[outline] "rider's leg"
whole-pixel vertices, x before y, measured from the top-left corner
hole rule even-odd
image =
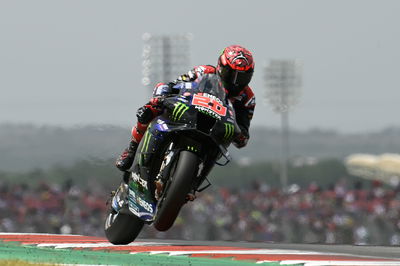
[[[137,125],[132,128],[132,135],[131,140],[129,146],[125,149],[116,162],[116,167],[122,171],[126,171],[132,166],[137,148],[149,124],[156,116],[160,114],[161,110],[157,106],[157,101],[151,101],[139,109],[138,110],[136,115],[138,119]]]
[[[116,167],[122,171],[126,171],[127,170],[132,166],[136,152],[138,145],[144,134],[149,124],[142,124],[138,122],[137,125],[132,128],[132,133],[131,140],[128,147],[126,148],[116,161]]]

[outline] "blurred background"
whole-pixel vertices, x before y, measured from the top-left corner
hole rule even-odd
[[[141,237],[236,240],[302,243],[332,243],[388,245],[400,245],[400,118],[399,91],[400,2],[371,0],[335,1],[304,0],[300,1],[259,1],[250,3],[234,0],[191,2],[178,0],[142,3],[130,1],[21,1],[0,1],[0,232],[40,232],[103,235],[103,223],[108,195],[120,182],[121,174],[114,166],[115,159],[129,142],[131,126],[136,122],[135,110],[147,101],[155,84],[160,81],[168,81],[200,64],[215,64],[222,49],[230,44],[240,44],[252,51],[256,62],[256,70],[251,85],[256,95],[257,104],[250,132],[251,138],[248,146],[241,150],[231,148],[233,160],[228,167],[216,167],[209,177],[213,186],[184,208],[174,227],[166,233],[158,233],[148,227],[141,233]],[[274,71],[281,62],[289,64],[292,79],[284,78]]]

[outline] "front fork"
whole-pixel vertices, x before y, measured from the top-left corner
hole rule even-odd
[[[155,182],[156,189],[155,190],[155,197],[158,201],[162,196],[164,191],[165,183],[166,185],[169,177],[170,179],[172,169],[175,164],[173,164],[177,159],[181,151],[186,150],[194,152],[198,150],[193,146],[189,145],[185,145],[186,149],[175,147],[175,143],[171,142],[166,151],[164,159],[162,162],[159,173],[156,177]],[[198,191],[197,189],[201,184],[204,179],[199,179],[199,173],[203,173],[202,172],[204,164],[201,161],[195,180],[192,181],[192,187],[190,191],[187,196],[187,201],[193,201],[195,198],[195,192]]]
[[[155,197],[157,201],[161,198],[164,187],[164,185],[166,181],[166,177],[168,177],[171,170],[172,164],[177,154],[177,153],[173,148],[174,144],[172,141],[171,143],[168,147],[163,160],[161,164],[159,172],[155,180]]]

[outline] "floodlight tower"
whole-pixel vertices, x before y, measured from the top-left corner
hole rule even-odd
[[[190,43],[193,38],[191,33],[175,35],[152,35],[149,33],[144,33],[142,37],[144,44],[143,43],[142,58],[143,58],[142,65],[143,68],[142,73],[142,84],[147,87],[147,90],[150,94],[155,85],[159,82],[168,82],[176,79],[180,75],[187,72],[190,68]]]
[[[289,146],[289,111],[299,100],[301,92],[302,80],[302,65],[297,60],[271,60],[269,64],[265,68],[265,74],[266,92],[265,96],[267,100],[272,106],[274,111],[281,115],[281,145],[280,168],[280,180],[282,189],[286,191],[288,184],[288,176]]]

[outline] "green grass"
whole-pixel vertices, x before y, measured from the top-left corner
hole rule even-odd
[[[31,263],[27,261],[19,260],[1,260],[0,258],[0,265],[5,266],[54,266],[57,264],[51,264],[35,263]]]

